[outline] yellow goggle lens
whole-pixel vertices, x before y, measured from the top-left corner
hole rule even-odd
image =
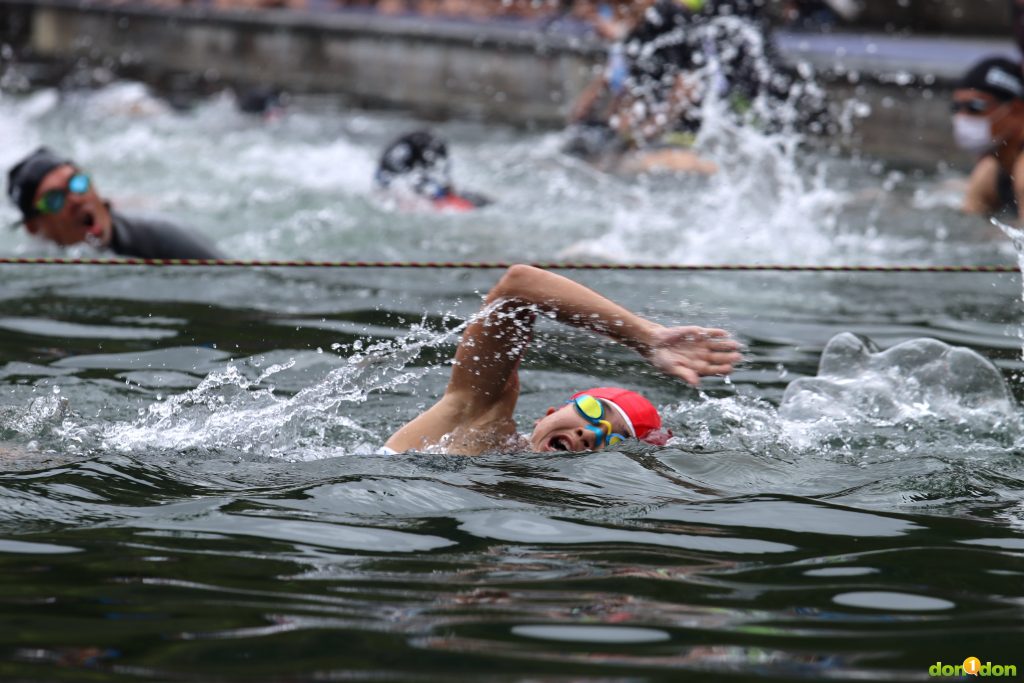
[[[588,395],[584,395],[575,399],[576,406],[584,416],[593,420],[598,420],[604,416],[604,407],[598,399]]]

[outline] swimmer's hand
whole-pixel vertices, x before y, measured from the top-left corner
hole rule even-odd
[[[733,365],[741,360],[740,345],[724,330],[691,326],[670,328],[660,327],[652,332],[647,348],[642,355],[655,367],[668,375],[676,377],[694,386],[699,386],[701,376],[728,375],[733,371]]]

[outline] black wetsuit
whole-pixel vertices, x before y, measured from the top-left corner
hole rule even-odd
[[[997,193],[1000,206],[1000,210],[1006,209],[1007,210],[1018,211],[1018,207],[1017,198],[1014,186],[1014,179],[1012,175],[1001,167],[997,181]]]
[[[168,259],[219,259],[225,257],[211,243],[201,236],[164,221],[126,216],[116,211],[111,211],[112,221],[112,234],[108,249],[121,256],[143,258]]]

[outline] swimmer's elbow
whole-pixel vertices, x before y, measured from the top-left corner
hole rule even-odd
[[[516,264],[509,267],[498,282],[492,289],[488,296],[488,302],[493,302],[500,299],[528,299],[530,294],[535,288],[535,282],[546,272],[537,268],[523,264]]]

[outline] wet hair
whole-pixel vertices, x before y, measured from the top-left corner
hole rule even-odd
[[[406,179],[417,193],[432,198],[436,198],[452,190],[449,159],[447,145],[444,140],[427,130],[418,130],[403,135],[391,143],[382,154],[375,177],[376,184],[382,188],[389,188],[399,178]]]
[[[25,221],[36,212],[33,206],[35,195],[42,180],[52,171],[59,167],[66,165],[73,165],[73,162],[56,154],[46,147],[40,147],[19,162],[9,170],[7,191],[10,199],[19,208]]]
[[[1024,76],[1022,76],[1021,65],[1009,59],[1001,57],[990,57],[973,66],[963,77],[958,85],[958,89],[972,89],[987,93],[1002,101],[1009,101],[1015,99],[1024,99]]]

